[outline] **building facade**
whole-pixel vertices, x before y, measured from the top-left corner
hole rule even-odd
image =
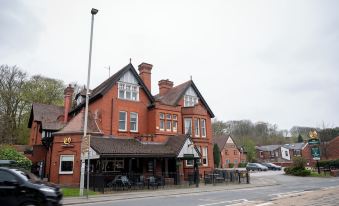
[[[215,116],[192,80],[174,86],[173,81],[163,80],[158,81],[159,91],[157,95],[151,95],[151,78],[152,64],[143,63],[138,66],[139,74],[131,63],[117,72],[90,92],[89,103],[88,128],[87,133],[91,136],[90,145],[90,171],[94,173],[136,173],[146,175],[160,175],[170,178],[172,174],[176,174],[182,182],[190,174],[198,169],[200,176],[206,171],[210,171],[214,168],[213,161],[213,147],[211,119]],[[85,93],[81,92],[72,99],[74,89],[69,85],[65,90],[64,106],[60,107],[52,105],[33,104],[29,123],[30,133],[30,145],[34,148],[30,157],[34,163],[40,165],[40,173],[51,181],[60,184],[79,185],[80,179],[80,169],[81,161],[85,161],[89,140],[83,137],[84,129],[84,119]]]
[[[213,137],[214,144],[218,145],[220,152],[220,167],[223,168],[228,168],[233,167],[237,168],[240,162],[241,163],[245,163],[246,161],[246,155],[242,149],[238,147],[231,136],[216,136],[218,137]]]

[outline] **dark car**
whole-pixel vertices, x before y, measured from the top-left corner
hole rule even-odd
[[[246,167],[246,168],[249,172],[251,170],[256,171],[254,170],[261,171],[267,171],[268,169],[267,167],[258,163],[248,163]]]
[[[61,201],[63,196],[61,191],[59,187],[53,184],[42,181],[33,174],[24,170],[4,167],[0,167],[0,205],[13,206],[25,206],[56,205],[62,205]]]
[[[280,166],[276,165],[272,163],[263,163],[264,166],[265,164],[266,168],[267,166],[269,170],[280,170],[283,168]]]

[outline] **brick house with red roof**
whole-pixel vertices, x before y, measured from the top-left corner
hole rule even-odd
[[[179,181],[185,180],[194,170],[203,175],[205,171],[210,171],[214,168],[213,161],[213,148],[211,119],[215,116],[192,80],[186,82],[176,86],[169,80],[159,80],[159,94],[152,96],[151,91],[151,72],[153,65],[143,63],[138,66],[139,75],[131,63],[124,67],[91,91],[89,98],[89,106],[88,133],[91,137],[90,148],[90,170],[94,173],[136,173],[146,175],[161,175],[170,179],[175,173]],[[29,123],[30,133],[30,143],[33,147],[33,152],[30,158],[35,162],[44,165],[42,175],[51,181],[60,184],[79,185],[80,179],[81,151],[81,144],[83,137],[83,130],[85,99],[83,93],[76,95],[76,99],[72,100],[73,88],[69,85],[65,90],[64,108],[52,105],[33,104]],[[72,101],[76,102],[76,106],[72,108]]]
[[[226,136],[219,136],[213,137],[214,144],[217,144],[219,148],[220,152],[220,167],[223,168],[229,168],[230,166],[230,162],[236,168],[238,167],[239,163],[245,163],[246,161],[246,155],[243,150],[237,146],[233,139],[230,135]]]

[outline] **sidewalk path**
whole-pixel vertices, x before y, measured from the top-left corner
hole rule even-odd
[[[199,188],[192,186],[189,188],[170,189],[166,189],[146,190],[148,191],[143,190],[141,191],[135,190],[124,192],[119,192],[108,194],[90,196],[88,199],[85,197],[79,197],[63,198],[63,205],[74,205],[87,203],[104,202],[119,200],[133,199],[151,197],[156,197],[167,196],[178,195],[207,192],[229,190],[233,190],[247,188],[259,187],[275,185],[279,183],[273,179],[269,178],[259,177],[251,177],[251,184],[238,184],[234,183],[230,184],[218,184],[214,186],[209,184],[207,185],[203,184],[203,183],[199,185]]]

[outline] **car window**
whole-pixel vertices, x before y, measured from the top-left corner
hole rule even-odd
[[[4,182],[7,181],[11,182],[13,181],[17,181],[16,177],[12,174],[6,171],[0,171],[0,182]]]
[[[13,170],[11,171],[13,171],[19,176],[26,181],[30,181],[33,182],[39,181],[39,178],[37,177],[33,174],[29,172],[21,170],[15,170],[17,169]]]

